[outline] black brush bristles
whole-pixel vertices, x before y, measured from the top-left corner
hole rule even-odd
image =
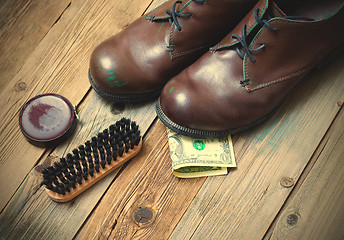
[[[124,118],[99,133],[96,137],[92,137],[90,141],[86,141],[85,144],[73,149],[72,153],[68,153],[65,158],[60,158],[60,161],[47,168],[42,172],[43,176],[43,183],[46,187],[48,193],[51,198],[58,202],[65,202],[71,200],[89,187],[136,155],[140,151],[142,144],[140,132],[136,123]]]

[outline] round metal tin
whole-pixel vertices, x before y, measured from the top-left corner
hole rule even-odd
[[[37,95],[25,103],[20,112],[19,117],[19,123],[21,131],[29,141],[31,143],[37,146],[44,147],[56,146],[72,134],[75,128],[77,115],[72,104],[64,97],[60,95],[52,93],[47,93],[45,94]]]

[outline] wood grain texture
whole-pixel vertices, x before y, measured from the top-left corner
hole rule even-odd
[[[334,62],[326,69],[315,71],[301,84],[297,86],[295,91],[272,119],[254,130],[241,134],[235,144],[235,150],[238,168],[228,174],[227,178],[208,178],[173,233],[170,239],[261,239],[267,230],[292,189],[281,187],[280,182],[283,177],[289,177],[297,181],[304,168],[339,110],[338,101],[343,102],[344,88],[342,81],[344,74],[344,56]]]
[[[145,140],[145,144],[141,154],[136,161],[128,165],[118,177],[109,189],[78,235],[77,239],[162,239],[167,239],[204,182],[206,178],[184,179],[178,179],[172,173],[166,129],[164,125],[158,121],[152,132]]]
[[[284,210],[277,221],[277,224],[270,239],[326,239],[331,240],[344,239],[344,230],[343,226],[344,220],[344,166],[343,162],[344,150],[344,112],[343,108],[329,132],[329,138],[322,150],[310,172],[305,180],[291,201]]]
[[[105,0],[101,1],[87,0],[75,0],[40,43],[32,54],[28,57],[26,62],[20,70],[0,94],[0,100],[3,104],[0,113],[0,139],[1,143],[0,148],[0,192],[0,210],[4,207],[27,174],[43,153],[44,149],[35,148],[28,143],[20,131],[18,123],[19,110],[28,99],[40,93],[53,92],[64,96],[76,105],[83,99],[90,87],[88,80],[88,74],[89,57],[95,46],[108,37],[118,32],[129,23],[141,15],[152,0],[138,1],[119,1]],[[27,88],[18,90],[17,83],[25,82]]]
[[[31,170],[18,190],[0,216],[0,239],[71,239],[76,233],[88,216],[113,180],[114,176],[118,173],[119,169],[113,172],[76,198],[68,203],[56,203],[50,199],[41,183],[42,179],[41,175],[38,171],[43,167],[39,165],[48,166],[52,163],[50,159],[43,159],[38,166]],[[93,91],[92,91],[80,115],[81,120],[77,127],[76,132],[72,138],[57,148],[50,156],[64,156],[73,149],[112,124],[124,117],[129,118],[138,123],[142,134],[145,133],[156,116],[154,107],[156,102],[147,102],[143,104],[129,104],[125,106],[123,111],[117,111],[115,104],[101,98]],[[134,157],[131,161],[135,161]]]
[[[2,0],[0,4],[0,88],[0,93],[15,75],[25,62],[27,58],[35,49],[51,28],[63,13],[69,6],[71,2],[70,0],[63,0],[59,1],[49,0],[44,1],[38,0],[19,1],[7,0]],[[20,82],[17,86],[18,89],[22,89],[26,87],[24,82]]]

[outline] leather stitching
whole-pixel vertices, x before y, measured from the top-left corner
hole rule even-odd
[[[169,39],[169,46],[173,46],[172,50],[170,51],[169,52],[171,60],[175,59],[174,58],[182,56],[196,51],[206,47],[205,45],[201,46],[188,50],[187,50],[180,52],[174,52],[178,49],[174,48],[174,46],[173,35],[175,31],[175,25],[174,22],[171,26],[170,34]],[[179,12],[184,12],[187,7],[194,1],[190,0],[189,1],[185,3],[182,7],[181,11]],[[203,3],[206,4],[206,2]]]
[[[284,77],[275,80],[260,84],[256,85],[252,84],[252,82],[251,82],[245,86],[245,89],[249,92],[251,92],[271,85],[274,84],[287,80],[291,78],[296,77],[301,75],[309,69],[312,67],[307,67],[304,69],[290,74]],[[300,24],[306,24],[309,22],[296,22],[288,20],[282,19],[275,19],[271,21],[270,22],[270,23],[275,22],[281,23]],[[257,43],[258,38],[262,35],[267,28],[263,27],[256,35],[252,41],[250,45],[250,46],[255,43]],[[245,68],[244,75],[244,79],[249,79],[248,72],[247,62],[249,62],[245,54],[244,65],[244,70]]]
[[[156,11],[156,9],[162,6],[158,6],[157,8],[153,9],[151,12],[144,16],[145,19],[149,21],[156,20],[161,20],[171,18],[169,17],[171,16],[166,13],[160,16],[151,15]],[[184,11],[184,7],[185,8],[189,5],[192,0],[190,0],[184,4],[181,9],[183,9],[180,11]]]
[[[216,52],[214,51],[216,51],[222,48],[229,47],[234,45],[240,42],[237,40],[234,41],[234,42],[230,44],[228,43],[220,45],[216,45],[209,50]],[[251,24],[249,27],[249,31],[248,29],[247,33],[248,31],[247,35],[249,35],[252,30],[257,24],[258,23],[253,23],[255,24]]]
[[[207,48],[207,46],[203,46],[205,45],[201,46],[188,50],[182,51],[183,52],[172,53],[172,58],[180,57],[181,56],[192,53],[193,52],[195,52],[201,49]]]
[[[174,46],[173,35],[175,31],[175,26],[174,22],[171,26],[169,40],[169,46],[173,46],[173,48],[170,52],[169,50],[170,57],[172,61],[176,56],[177,58],[177,54],[172,53],[177,49],[175,47],[174,49],[175,44]],[[182,7],[181,13],[183,11],[184,13],[184,9],[187,8],[192,1],[193,0],[189,0],[189,1],[185,3]]]
[[[174,22],[171,26],[170,31],[169,42],[169,46],[174,46],[173,38],[173,34],[175,30],[175,26]],[[170,50],[169,52],[171,60],[174,58],[174,54],[172,53],[176,50],[175,49],[174,47],[171,52]]]
[[[185,6],[182,6],[182,10],[181,8],[180,12],[184,12],[184,9],[188,7],[192,1],[193,0],[190,0],[183,5]]]
[[[222,48],[224,48],[232,46],[238,43],[239,41],[237,40],[230,44],[228,43],[226,43],[219,45],[218,44],[211,48],[209,48],[211,49],[209,50],[214,52]],[[249,35],[254,28],[258,23],[255,20],[254,23],[249,26],[247,32],[247,36]],[[268,2],[267,2],[263,10],[259,13],[259,17],[262,18],[263,14],[264,15],[267,10],[268,6]]]
[[[263,83],[252,87],[251,88],[252,84],[245,86],[246,90],[249,92],[251,92],[262,88],[267,87],[274,84],[291,79],[292,78],[300,76],[304,74],[308,69],[308,68],[301,70],[278,79],[265,83]]]

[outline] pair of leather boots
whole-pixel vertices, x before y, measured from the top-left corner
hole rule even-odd
[[[106,40],[95,49],[91,57],[89,75],[90,83],[97,93],[106,98],[120,102],[143,101],[161,96],[156,107],[158,116],[166,126],[179,133],[193,137],[218,137],[243,131],[260,123],[270,116],[302,78],[314,67],[331,54],[338,51],[344,41],[343,27],[344,23],[344,15],[343,0],[318,0],[305,2],[295,1],[288,0],[277,2],[266,0],[255,1],[251,0],[187,0],[179,1],[171,0],[138,19],[117,35]]]

